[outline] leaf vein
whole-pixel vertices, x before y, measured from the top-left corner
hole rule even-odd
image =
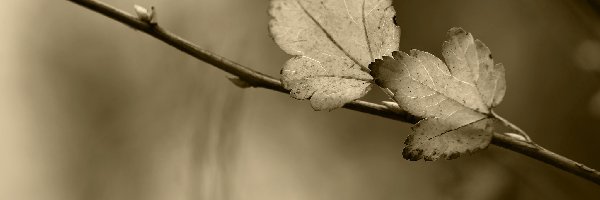
[[[368,67],[362,65],[357,59],[352,56],[343,48],[340,45],[332,36],[312,15],[298,0],[296,0],[296,2],[307,16],[323,31],[328,39],[349,58],[360,66],[361,66],[362,69],[366,71],[370,71],[368,68]]]
[[[362,18],[363,28],[365,36],[368,52],[369,55],[371,60],[374,60],[374,58],[369,38],[369,36],[367,28],[365,12],[365,4],[366,0],[363,0],[362,7]]]
[[[459,126],[458,127],[447,130],[439,134],[434,136],[427,139],[428,141],[444,135],[447,133],[454,131],[467,126],[478,122],[483,120],[487,119],[486,117],[482,117],[482,118],[466,124]]]

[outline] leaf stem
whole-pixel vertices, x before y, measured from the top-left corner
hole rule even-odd
[[[132,15],[96,0],[67,0],[103,15],[147,34],[170,45],[171,46],[237,77],[255,87],[260,87],[284,93],[290,93],[281,84],[281,82],[277,79],[236,63],[206,50],[200,48],[194,44],[179,37],[159,27],[158,24],[152,24],[139,19]],[[532,142],[526,142],[504,134],[494,133],[492,143],[510,150],[530,157],[546,163],[570,173],[581,177],[600,185],[600,173],[591,168],[545,149]],[[345,104],[344,108],[395,120],[414,124],[421,119],[406,112],[395,112],[383,105],[358,100]],[[496,115],[496,117],[502,121],[504,119]],[[521,129],[515,128],[518,132]],[[511,126],[509,122],[507,125]]]
[[[527,142],[531,143],[532,141],[528,134],[517,126],[512,123],[499,115],[492,109],[491,112],[492,116],[497,119],[501,121],[504,125],[508,126],[508,127],[517,131],[519,135],[523,136],[525,140],[525,142]],[[511,137],[513,136],[509,135],[507,136],[511,136]]]

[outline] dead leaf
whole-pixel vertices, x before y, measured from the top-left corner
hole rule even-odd
[[[494,64],[489,48],[479,40],[475,40],[472,35],[460,28],[453,28],[448,31],[449,40],[443,43],[442,52],[445,63],[433,55],[419,50],[411,50],[410,55],[403,52],[394,52],[392,57],[386,57],[371,64],[372,73],[376,83],[387,91],[402,109],[424,119],[412,128],[411,134],[406,141],[407,146],[403,153],[404,157],[411,160],[435,160],[441,158],[452,159],[464,153],[478,150],[487,147],[492,138],[491,126],[493,118],[490,110],[501,102],[506,89],[503,64]]]
[[[296,57],[287,61],[281,72],[284,87],[289,90],[292,97],[299,99],[310,99],[312,107],[316,110],[332,110],[363,96],[368,92],[371,86],[372,79],[367,65],[376,59],[398,50],[400,33],[399,27],[394,24],[393,19],[395,12],[390,0],[272,0],[270,11],[272,18],[270,22],[270,31],[276,43],[287,53]]]
[[[493,118],[484,118],[471,122],[466,122],[466,124],[456,123],[455,121],[438,118],[431,118],[418,122],[412,129],[412,134],[408,136],[405,142],[406,146],[403,151],[403,155],[406,159],[413,160],[417,160],[424,158],[425,160],[450,159],[458,158],[462,153],[469,153],[477,150],[486,148],[491,139],[492,123]],[[469,113],[461,113],[467,115]],[[464,110],[458,112],[465,112]]]

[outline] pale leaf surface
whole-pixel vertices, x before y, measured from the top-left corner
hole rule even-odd
[[[272,18],[270,22],[270,31],[276,43],[287,53],[295,56],[286,63],[282,70],[282,81],[286,89],[291,90],[291,96],[298,99],[310,99],[314,110],[331,110],[342,106],[346,103],[364,96],[370,88],[372,78],[369,74],[368,66],[373,60],[398,50],[400,29],[394,24],[393,19],[395,12],[391,4],[391,0],[272,0],[270,11]]]
[[[428,160],[434,160],[440,158],[453,158],[463,153],[485,148],[489,143],[492,134],[487,123],[492,108],[500,103],[506,91],[504,69],[501,64],[494,65],[489,48],[479,40],[474,40],[472,35],[460,28],[452,28],[448,33],[449,39],[442,45],[442,52],[445,62],[431,54],[417,50],[411,50],[410,55],[403,52],[394,52],[392,57],[385,56],[371,64],[372,73],[377,84],[385,89],[390,96],[399,104],[400,108],[424,119],[412,129],[412,135],[406,140],[407,146],[404,151],[405,158],[413,160],[424,158]]]
[[[440,159],[452,159],[456,158],[462,154],[476,151],[487,147],[492,138],[492,122],[493,118],[478,118],[471,114],[469,110],[463,110],[456,113],[453,120],[449,120],[438,118],[430,118],[422,120],[411,129],[412,133],[405,141],[406,146],[403,151],[403,155],[406,159],[413,160],[418,160],[422,159],[430,161]]]

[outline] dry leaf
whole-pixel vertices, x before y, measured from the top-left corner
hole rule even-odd
[[[422,51],[412,50],[409,55],[403,52],[394,52],[392,57],[386,57],[371,64],[372,74],[377,84],[386,90],[399,105],[404,110],[424,119],[412,128],[412,133],[406,141],[407,146],[403,153],[404,157],[411,160],[435,160],[441,158],[452,159],[464,153],[486,148],[491,140],[491,126],[494,119],[491,116],[491,109],[500,103],[505,93],[505,87],[504,67],[500,64],[494,64],[490,51],[487,46],[478,40],[474,40],[472,35],[460,28],[451,28],[448,33],[450,39],[443,44],[443,55],[445,63],[433,55]]]
[[[270,31],[276,43],[287,53],[296,57],[287,61],[281,72],[284,87],[289,90],[292,97],[299,99],[310,99],[312,107],[316,110],[329,110],[338,108],[349,102],[364,96],[370,90],[372,79],[367,66],[374,60],[398,50],[400,29],[394,24],[393,19],[395,12],[391,4],[391,0],[272,0],[270,11],[272,18],[270,22]]]
[[[413,160],[418,160],[422,158],[426,160],[449,159],[453,159],[458,157],[462,154],[485,148],[489,143],[491,139],[492,124],[495,119],[491,118],[483,118],[472,122],[468,121],[460,121],[463,123],[457,123],[456,121],[439,118],[431,118],[418,122],[412,129],[413,133],[406,139],[405,143],[407,146],[403,151],[403,155],[406,159]],[[471,115],[462,109],[459,113],[465,115]],[[469,117],[463,119],[471,119]]]

